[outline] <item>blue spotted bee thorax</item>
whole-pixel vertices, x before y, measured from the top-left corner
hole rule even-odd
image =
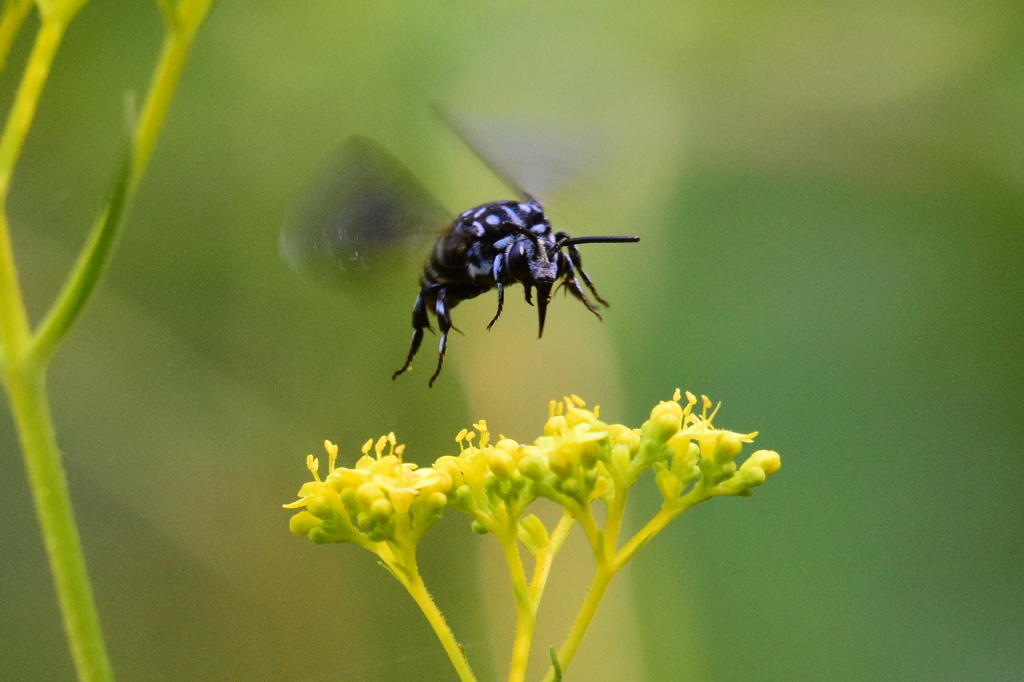
[[[457,220],[468,228],[475,238],[484,238],[489,233],[503,236],[508,233],[508,228],[502,229],[502,225],[525,227],[538,234],[551,231],[551,227],[539,202],[498,201],[484,204],[461,214]]]

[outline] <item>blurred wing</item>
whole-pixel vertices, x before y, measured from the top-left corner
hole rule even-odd
[[[297,271],[318,280],[346,284],[377,274],[382,274],[397,264],[415,241],[427,234],[436,234],[451,218],[451,214],[415,177],[405,166],[380,145],[366,137],[352,135],[339,149],[325,168],[315,178],[281,231],[280,248],[282,257]]]
[[[569,131],[531,121],[502,120],[480,116],[456,115],[437,106],[438,113],[458,137],[463,140],[490,170],[523,198],[535,198],[545,202],[556,191],[591,180],[591,171],[599,166],[603,146],[596,135],[589,135],[578,130]]]

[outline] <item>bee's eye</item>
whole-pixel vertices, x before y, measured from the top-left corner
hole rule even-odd
[[[533,250],[531,244],[525,240],[520,240],[513,245],[508,256],[508,267],[513,276],[520,282],[527,282],[531,280],[530,270],[529,266]]]

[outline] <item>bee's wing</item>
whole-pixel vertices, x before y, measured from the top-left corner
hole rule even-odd
[[[348,284],[389,269],[409,248],[426,234],[436,234],[451,218],[450,212],[422,185],[408,169],[384,148],[369,138],[356,135],[347,139],[312,183],[282,228],[280,246],[282,257],[298,272],[319,280]]]
[[[524,198],[545,201],[555,192],[592,180],[591,171],[598,166],[603,147],[601,140],[578,129],[566,130],[532,121],[495,119],[486,117],[456,114],[437,106],[436,110],[446,123],[497,177]]]

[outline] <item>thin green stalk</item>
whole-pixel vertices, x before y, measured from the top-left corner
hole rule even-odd
[[[46,548],[72,653],[79,679],[84,682],[110,682],[113,678],[93,597],[59,452],[45,391],[45,381],[42,372],[31,369],[10,367],[5,382],[14,416]]]
[[[107,208],[94,224],[81,255],[46,317],[40,325],[31,351],[41,361],[48,360],[80,313],[99,280],[112,252],[123,221],[123,217],[148,164],[194,38],[193,31],[168,32],[152,83],[134,132],[131,158],[126,162],[115,185]]]
[[[673,520],[688,509],[710,498],[703,488],[695,488],[681,498],[670,505],[666,503],[659,512],[616,553],[614,563],[617,569],[627,564],[643,546]]]
[[[575,522],[571,514],[566,510],[550,537],[550,541],[547,550],[537,557],[533,576],[530,587],[530,597],[532,606],[535,613],[537,612],[551,568],[554,559],[562,547]]]
[[[538,610],[553,560],[561,548],[575,521],[567,511],[562,517],[551,535],[546,549],[537,555],[532,580],[527,588],[525,574],[516,542],[502,542],[509,566],[516,595],[517,613],[517,621],[512,659],[509,676],[509,682],[522,682],[526,674]]]
[[[563,671],[567,669],[573,658],[592,620],[610,582],[616,572],[616,568],[603,565],[599,565],[591,584],[586,598],[569,634],[558,655],[560,666]],[[552,666],[545,678],[545,682],[553,682],[555,678],[555,671]]]
[[[0,20],[0,73],[2,73],[14,41],[22,26],[33,4],[32,0],[6,0]]]
[[[6,199],[9,192],[12,174],[35,114],[41,92],[49,74],[54,57],[63,37],[66,26],[58,20],[44,20],[38,32],[21,81],[12,104],[0,142],[0,205],[6,205]]]
[[[29,341],[30,327],[19,282],[11,244],[5,206],[13,171],[34,116],[42,89],[46,81],[65,28],[63,24],[53,21],[44,21],[40,27],[0,138],[0,333],[5,349],[8,363],[18,363]]]
[[[591,527],[586,534],[602,538],[598,543],[592,542],[595,553],[596,572],[583,605],[558,656],[559,665],[563,671],[567,669],[584,637],[611,580],[635,555],[639,549],[676,517],[690,507],[707,497],[694,492],[670,506],[666,505],[620,550],[616,551],[617,538],[623,518],[626,498],[626,489],[617,490],[614,500],[609,506],[608,517],[603,537],[590,516],[581,517],[585,529]],[[552,666],[544,682],[553,682],[558,675]]]
[[[517,610],[517,621],[509,674],[509,682],[524,682],[536,619],[536,612],[530,598],[530,591],[520,553],[514,526],[503,537],[499,537],[504,551],[511,575]]]
[[[405,564],[412,574],[400,580],[426,617],[449,657],[459,676],[461,682],[476,682],[476,678],[471,669],[463,651],[455,638],[453,633],[429,593],[419,573],[413,557],[411,564]],[[391,569],[396,576],[405,576],[399,569]]]

